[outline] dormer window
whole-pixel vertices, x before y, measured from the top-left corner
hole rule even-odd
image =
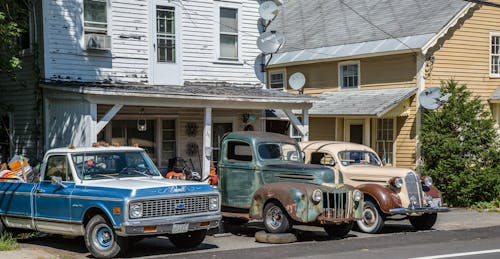
[[[84,29],[86,34],[89,33],[107,34],[108,27],[107,16],[107,4],[106,0],[84,0]]]
[[[341,89],[355,89],[359,88],[360,80],[360,65],[359,61],[351,61],[347,62],[343,62],[339,63],[338,76],[339,74],[339,85]]]

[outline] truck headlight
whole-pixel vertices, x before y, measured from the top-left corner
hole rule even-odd
[[[322,191],[318,189],[317,189],[313,191],[311,199],[316,203],[319,203],[322,199]]]
[[[423,178],[422,176],[422,182],[423,182],[425,186],[429,187],[432,186],[433,182],[432,178],[428,176],[424,176]]]
[[[212,211],[218,210],[219,206],[219,200],[218,196],[213,196],[209,198],[209,210]]]
[[[143,215],[143,207],[142,203],[134,203],[130,205],[130,213],[129,211],[130,218],[141,218]]]
[[[357,202],[359,202],[363,197],[363,196],[362,192],[358,190],[354,190],[353,193],[353,200]]]
[[[400,177],[394,177],[390,179],[389,183],[395,187],[399,189],[400,188],[403,186],[403,179]]]

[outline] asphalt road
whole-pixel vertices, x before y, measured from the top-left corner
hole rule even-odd
[[[132,246],[126,254],[126,258],[241,258],[314,258],[412,258],[425,257],[451,254],[484,251],[479,254],[465,255],[458,258],[500,258],[500,239],[500,213],[479,213],[475,211],[455,210],[440,215],[434,230],[417,232],[405,221],[398,221],[388,222],[384,228],[382,234],[371,235],[352,231],[347,238],[335,240],[329,238],[321,228],[309,227],[296,227],[294,231],[298,239],[297,243],[282,245],[276,245],[257,243],[254,238],[255,233],[262,230],[262,223],[250,223],[247,227],[228,226],[225,234],[208,235],[203,244],[196,249],[186,250],[177,249],[165,238],[148,238]],[[92,258],[84,246],[83,238],[66,238],[58,236],[42,236],[21,241],[22,249],[10,252],[0,252],[0,258]],[[435,257],[439,258],[451,258],[449,257]]]

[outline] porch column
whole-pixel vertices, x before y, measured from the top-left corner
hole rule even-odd
[[[203,154],[202,175],[202,179],[204,179],[208,177],[210,172],[210,166],[212,150],[212,108],[210,107],[206,107],[205,109],[204,118],[203,141]]]
[[[368,146],[371,146],[371,119],[369,118],[365,118],[364,125],[364,144]]]
[[[309,141],[309,116],[307,108],[302,110],[303,125],[304,133],[303,131],[302,141]]]

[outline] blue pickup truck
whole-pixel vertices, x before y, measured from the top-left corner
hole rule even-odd
[[[124,251],[130,241],[149,236],[166,235],[175,246],[184,248],[195,247],[204,240],[207,230],[218,226],[221,218],[220,211],[220,196],[217,190],[205,183],[164,179],[143,149],[135,147],[113,147],[63,148],[49,150],[45,155],[38,180],[27,182],[17,179],[0,179],[0,233],[18,229],[65,235],[84,236],[86,246],[93,256],[100,258],[111,258]]]

